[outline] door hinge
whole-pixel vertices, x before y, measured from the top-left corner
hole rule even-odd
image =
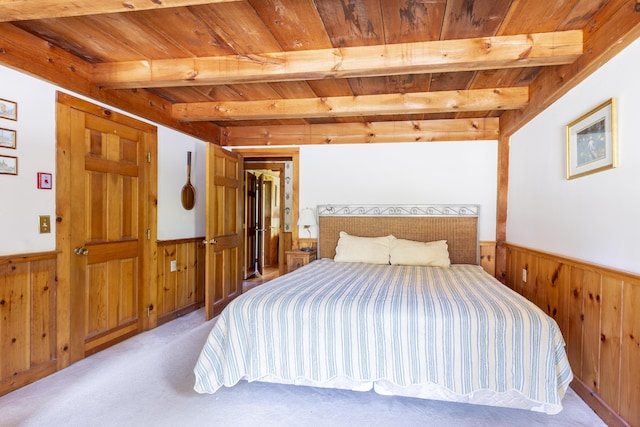
[[[147,162],[150,163],[151,163],[151,153],[149,152],[147,152]]]
[[[150,317],[150,313],[153,309],[153,304],[152,306],[151,304],[146,307],[146,316],[149,317]]]
[[[148,228],[146,233],[147,235],[147,240],[150,240],[151,238],[151,230],[149,229]]]

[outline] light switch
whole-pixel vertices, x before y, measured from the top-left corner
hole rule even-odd
[[[177,269],[177,260],[171,260],[170,263],[170,272],[175,272]]]
[[[42,215],[40,216],[39,217],[39,229],[41,234],[46,233],[50,233],[51,231],[50,216],[48,215]]]

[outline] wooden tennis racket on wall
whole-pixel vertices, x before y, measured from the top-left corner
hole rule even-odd
[[[182,187],[181,196],[182,205],[184,209],[189,210],[193,209],[195,202],[195,187],[191,184],[190,180],[191,170],[191,156],[192,152],[190,150],[187,154],[187,180],[186,184]]]

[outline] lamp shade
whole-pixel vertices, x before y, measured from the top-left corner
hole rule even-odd
[[[308,227],[317,225],[316,224],[316,220],[314,211],[310,208],[304,208],[300,213],[297,223],[298,226],[304,226]]]

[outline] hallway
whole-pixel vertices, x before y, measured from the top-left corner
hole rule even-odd
[[[243,293],[248,291],[254,288],[275,278],[279,277],[279,273],[278,266],[273,266],[271,267],[265,267],[262,275],[257,275],[249,279],[243,281]]]

